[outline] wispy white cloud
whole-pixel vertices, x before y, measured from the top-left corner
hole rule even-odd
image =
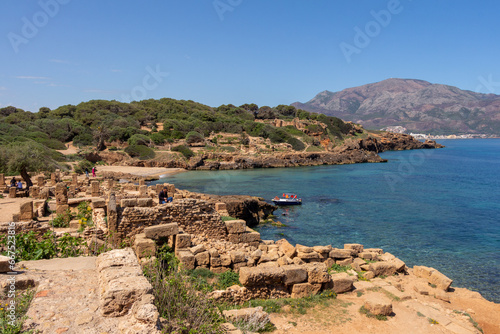
[[[19,79],[36,80],[46,80],[50,79],[49,77],[35,76],[15,76],[15,78]]]
[[[52,87],[71,87],[71,85],[59,84],[54,83],[51,83],[47,84],[47,86]]]
[[[111,72],[123,72],[123,70],[119,69],[111,69]]]
[[[0,91],[3,91],[8,89],[4,86],[0,86]]]

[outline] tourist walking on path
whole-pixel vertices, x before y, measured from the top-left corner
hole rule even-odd
[[[87,179],[89,176],[89,172],[87,166],[84,171],[85,172]]]
[[[93,167],[92,170],[92,176],[95,177],[96,177],[96,167]]]

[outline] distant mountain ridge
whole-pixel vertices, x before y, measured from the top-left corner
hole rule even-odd
[[[378,129],[390,126],[405,126],[410,132],[440,134],[461,134],[465,133],[490,134],[500,135],[500,95],[478,93],[440,84],[433,84],[426,81],[413,79],[398,79],[394,78],[353,88],[348,88],[338,92],[323,91],[306,103],[295,102],[291,105],[312,112],[317,112],[362,124],[367,128]]]

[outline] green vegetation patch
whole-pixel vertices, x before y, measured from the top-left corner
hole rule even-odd
[[[174,147],[170,150],[181,153],[186,159],[189,159],[195,155],[193,151],[188,147],[184,145],[179,145]]]
[[[139,158],[141,160],[153,159],[155,156],[155,152],[150,148],[146,146],[140,145],[132,145],[127,147],[124,151],[131,157],[135,158]]]

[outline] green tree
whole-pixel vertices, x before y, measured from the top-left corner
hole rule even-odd
[[[54,152],[43,145],[32,141],[26,141],[24,142],[17,142],[4,146],[0,146],[0,169],[3,169],[11,173],[19,173],[26,183],[27,187],[31,187],[33,184],[29,175],[28,172],[51,171],[61,167],[54,158]]]

